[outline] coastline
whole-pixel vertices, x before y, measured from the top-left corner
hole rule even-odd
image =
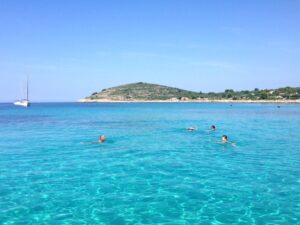
[[[252,103],[256,104],[259,103],[266,104],[270,103],[271,104],[277,104],[275,103],[282,104],[300,104],[300,99],[296,100],[227,100],[229,99],[211,100],[206,99],[196,100],[130,100],[132,101],[125,100],[121,100],[101,99],[94,100],[88,99],[81,99],[77,101],[80,103]]]

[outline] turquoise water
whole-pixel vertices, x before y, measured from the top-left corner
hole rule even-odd
[[[18,108],[8,104],[0,104],[0,224],[173,224],[300,224],[300,105],[283,105],[278,109],[276,105],[242,104],[171,104],[77,104],[34,104],[28,109]],[[227,134],[230,140],[235,142],[236,146],[217,143],[223,134]],[[95,141],[102,132],[107,136],[107,142],[103,144],[90,144],[86,142]],[[199,129],[195,132],[186,132],[185,127],[195,126]],[[218,129],[212,133],[207,132],[213,123]]]

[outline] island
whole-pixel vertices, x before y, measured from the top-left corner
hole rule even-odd
[[[122,85],[105,89],[99,92],[92,93],[91,95],[79,100],[79,102],[152,102],[234,102],[257,103],[300,103],[300,87],[286,87],[275,89],[261,89],[256,88],[250,91],[249,90],[235,91],[232,89],[228,89],[223,92],[209,92],[207,93],[185,90],[178,88],[161,85],[142,82],[134,83]]]

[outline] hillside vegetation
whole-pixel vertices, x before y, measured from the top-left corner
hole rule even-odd
[[[289,87],[274,89],[265,89],[261,90],[257,89],[257,88],[251,91],[246,90],[242,91],[235,91],[231,89],[228,89],[223,92],[217,92],[219,93],[212,92],[206,93],[190,91],[161,85],[138,82],[140,83],[135,83],[123,85],[106,89],[104,89],[100,92],[95,92],[90,96],[86,97],[85,100],[96,100],[119,101],[138,101],[173,100],[173,101],[180,100],[300,100],[300,88],[295,88]]]

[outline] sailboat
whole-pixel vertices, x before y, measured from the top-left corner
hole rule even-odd
[[[28,82],[28,78],[27,76],[26,89],[26,99],[22,99],[14,102],[14,105],[19,106],[25,107],[29,107],[30,106],[29,97],[29,91]]]

